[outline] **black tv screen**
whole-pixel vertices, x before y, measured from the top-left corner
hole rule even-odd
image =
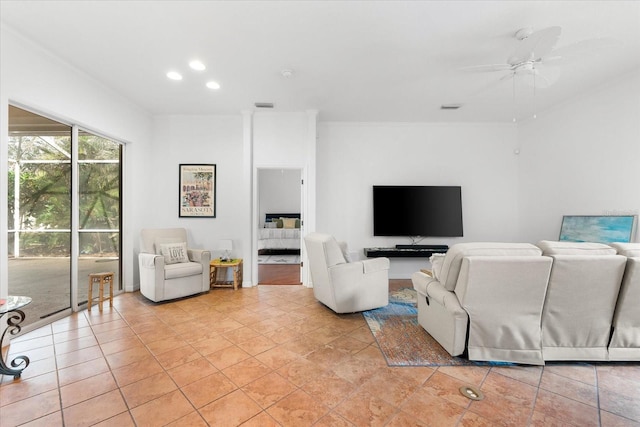
[[[373,186],[373,202],[374,236],[463,237],[461,186]]]

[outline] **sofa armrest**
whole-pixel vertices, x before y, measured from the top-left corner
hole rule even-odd
[[[362,263],[363,272],[366,274],[373,273],[379,271],[388,270],[390,266],[389,258],[373,258],[369,259],[360,261],[352,263],[352,264],[357,263]]]
[[[187,250],[189,261],[195,262],[208,265],[211,260],[211,254],[209,250],[188,248]]]
[[[438,281],[434,278],[421,271],[416,272],[411,276],[413,287],[418,293],[426,296],[428,287],[431,282],[436,282]]]
[[[163,286],[164,280],[164,273],[165,261],[164,256],[150,253],[141,252],[138,257],[139,261],[140,290],[143,295],[153,301],[158,301],[164,299],[164,290]]]
[[[148,253],[139,253],[139,264],[140,268],[150,269],[154,269],[157,267],[164,268],[164,256]]]

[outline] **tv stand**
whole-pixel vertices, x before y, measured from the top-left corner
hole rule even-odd
[[[365,256],[369,258],[382,257],[405,258],[409,257],[414,258],[427,258],[436,253],[446,253],[448,249],[448,245],[397,245],[396,247],[380,248],[375,247],[373,248],[364,248]]]
[[[428,250],[443,250],[441,249],[447,250],[449,246],[445,245],[429,245],[407,244],[398,244],[394,247],[397,249],[407,249]]]

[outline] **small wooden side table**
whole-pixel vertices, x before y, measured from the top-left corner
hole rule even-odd
[[[93,273],[89,274],[88,304],[88,309],[90,312],[93,300],[93,285],[98,283],[99,290],[98,303],[100,312],[103,312],[103,301],[109,300],[109,306],[113,308],[113,292],[114,272],[103,272],[101,273]],[[104,287],[105,285],[109,286],[109,296],[105,298],[104,291]]]
[[[237,290],[239,286],[242,286],[243,274],[243,259],[232,259],[229,261],[223,261],[219,258],[210,261],[210,288],[221,287],[233,287],[234,290]],[[223,269],[225,276],[228,267],[233,269],[233,282],[224,281],[218,282],[217,279],[217,273],[219,269]]]

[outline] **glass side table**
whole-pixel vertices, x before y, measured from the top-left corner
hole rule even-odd
[[[5,315],[7,315],[6,322],[7,327],[4,330],[0,339],[0,344],[3,342],[6,334],[17,335],[21,329],[20,324],[25,320],[25,313],[19,309],[32,302],[32,298],[25,296],[8,296],[7,300],[0,300],[0,323]],[[23,370],[28,366],[30,362],[28,356],[16,356],[10,363],[11,367],[17,369],[11,369],[5,362],[0,353],[0,375],[12,375],[16,380],[20,377]]]

